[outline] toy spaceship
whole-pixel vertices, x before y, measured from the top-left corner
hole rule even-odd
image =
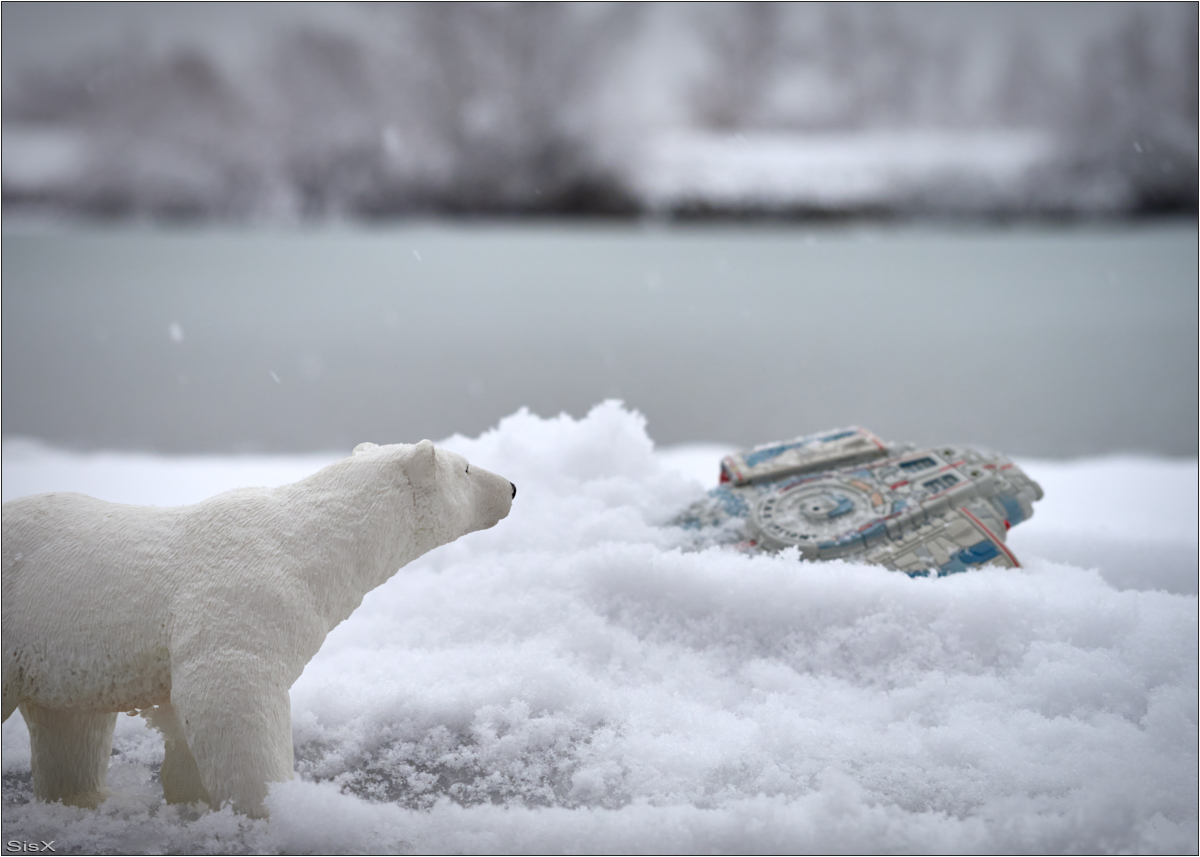
[[[919,448],[910,444],[886,444],[868,430],[852,427],[759,446],[729,455],[721,463],[720,485],[677,517],[675,524],[697,531],[698,542],[732,544],[771,552],[795,546],[802,558],[816,560],[843,558],[878,564],[916,576],[942,576],[983,566],[1016,567],[1020,564],[1005,544],[1006,531],[1032,516],[1032,503],[1043,498],[1041,487],[1004,456],[960,447]]]

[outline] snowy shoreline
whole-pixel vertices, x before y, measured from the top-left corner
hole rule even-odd
[[[498,527],[446,546],[403,569],[332,634],[291,691],[298,780],[274,790],[269,823],[165,807],[155,778],[163,743],[139,718],[120,717],[109,779],[116,795],[95,812],[28,802],[29,739],[19,715],[4,724],[4,840],[56,840],[59,853],[686,852],[1185,852],[1197,848],[1197,600],[1196,459],[1106,458],[1019,461],[1047,492],[1032,520],[1013,530],[1009,542],[1024,566],[925,582],[860,564],[803,564],[785,556],[746,556],[722,550],[681,554],[663,521],[714,481],[722,446],[654,447],[640,416],[610,401],[579,420],[516,413],[479,438],[452,437],[443,443],[522,486],[513,514]],[[3,499],[50,490],[77,490],[120,502],[186,504],[234,486],[293,482],[337,456],[184,457],[66,452],[23,440],[4,441]]]

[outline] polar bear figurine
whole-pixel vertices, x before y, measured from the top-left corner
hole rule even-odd
[[[43,800],[91,807],[102,801],[117,712],[141,710],[166,739],[161,778],[168,803],[230,804],[237,812],[262,817],[269,784],[294,777],[289,689],[330,632],[359,606],[364,596],[418,556],[465,534],[493,526],[508,514],[517,489],[510,482],[424,440],[414,445],[360,444],[351,455],[292,485],[234,490],[190,506],[160,508],[115,504],[68,492],[31,496],[3,504],[3,720],[19,707],[30,731],[34,793]]]

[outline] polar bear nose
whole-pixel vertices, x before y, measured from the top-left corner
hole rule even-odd
[[[512,488],[512,493],[511,495],[512,499],[516,499],[515,498],[517,491],[515,484],[514,484],[510,482],[511,490]]]

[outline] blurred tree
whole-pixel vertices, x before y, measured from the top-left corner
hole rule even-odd
[[[1045,59],[1045,49],[1033,33],[1023,27],[1016,31],[1006,46],[1005,65],[1000,75],[995,100],[995,116],[1002,124],[1012,127],[1056,128],[1061,126],[1067,119],[1058,107],[1063,101],[1062,83]]]
[[[512,3],[403,4],[394,10],[400,63],[410,101],[403,135],[413,134],[439,155],[415,182],[443,208],[468,211],[517,210],[550,211],[628,209],[630,204],[615,175],[606,169],[601,156],[601,129],[595,126],[593,107],[597,88],[604,83],[636,25],[641,10],[630,4],[578,7],[572,4]]]
[[[696,24],[709,60],[706,73],[692,89],[693,109],[701,126],[722,131],[745,129],[761,122],[763,102],[769,92],[781,64],[783,41],[784,5],[763,1],[737,4],[719,3],[702,5],[697,11]]]
[[[1196,80],[1197,4],[1181,4],[1166,10],[1156,10],[1154,19],[1146,9],[1134,9],[1113,29],[1091,43],[1085,55],[1082,84],[1078,95],[1067,103],[1074,105],[1066,135],[1071,159],[1070,172],[1110,208],[1155,211],[1195,210],[1197,203],[1197,121]],[[1175,26],[1162,26],[1167,15]]]
[[[264,115],[276,165],[296,196],[297,211],[305,219],[356,214],[364,199],[403,192],[386,173],[381,130],[388,122],[386,57],[375,57],[365,43],[345,34],[303,28],[289,32],[280,38],[271,57],[268,76],[272,87]]]
[[[841,109],[838,124],[843,127],[893,126],[911,117],[918,77],[919,46],[889,4],[863,4],[829,4],[825,10],[823,60],[831,82],[841,92]]]
[[[89,169],[68,187],[60,188],[70,207],[95,214],[145,213],[169,218],[241,214],[256,203],[256,180],[262,164],[245,156],[251,150],[242,143],[254,135],[254,116],[247,103],[204,54],[187,48],[156,54],[137,44],[128,44],[122,51],[82,60],[52,72],[34,71],[24,75],[12,98],[6,99],[4,121],[68,130],[88,140]]]
[[[1114,9],[1066,41],[1039,10],[1004,13],[1005,27],[981,27],[996,10],[853,3],[820,4],[734,3],[690,4],[402,3],[370,5],[355,12],[355,25],[285,28],[244,66],[219,65],[214,51],[179,43],[156,49],[132,40],[116,50],[7,77],[3,113],[7,135],[49,129],[86,154],[86,169],[36,185],[25,179],[4,183],[4,205],[35,204],[88,213],[188,217],[383,217],[415,212],[546,213],[633,213],[640,204],[630,187],[638,168],[619,156],[651,147],[667,131],[677,139],[743,131],[837,131],[887,140],[890,131],[966,128],[989,133],[1017,128],[1053,132],[1060,155],[1028,183],[1028,208],[1052,210],[1196,210],[1197,4],[1181,3]],[[984,190],[993,205],[1008,206],[1019,189]]]

